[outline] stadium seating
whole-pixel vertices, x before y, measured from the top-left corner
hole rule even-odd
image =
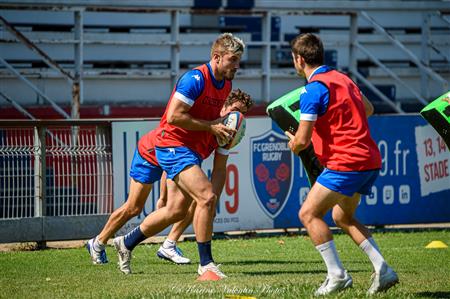
[[[128,106],[130,111],[137,112],[139,116],[155,116],[165,104],[172,88],[171,75],[171,16],[169,10],[151,13],[85,11],[84,16],[84,102],[82,106],[82,116],[112,117],[127,114],[114,107]],[[251,10],[257,6],[255,1],[226,1],[227,6],[223,9],[240,11],[240,14],[214,14],[214,10],[219,9],[223,1],[209,1],[195,0],[191,12],[179,14],[180,73],[207,60],[211,41],[221,32],[231,31],[244,39],[249,44],[234,85],[248,91],[261,106],[303,83],[296,77],[291,64],[289,41],[299,33],[310,32],[319,34],[324,42],[326,63],[340,70],[348,71],[349,61],[349,16],[337,14],[271,14],[271,88],[269,98],[264,98],[261,89],[263,73],[261,68],[263,56],[262,37],[262,20],[260,15],[251,14]],[[65,69],[74,70],[74,17],[71,11],[19,10],[1,9],[0,15],[6,19]],[[59,104],[68,108],[71,100],[71,86],[55,71],[46,65],[41,58],[22,44],[15,42],[15,38],[4,27],[0,27],[0,56],[16,68]],[[409,85],[420,92],[420,73],[404,52],[399,50],[363,19],[359,18],[358,42],[362,44]],[[422,13],[415,11],[409,12],[387,11],[370,13],[379,23],[417,56],[421,58],[421,41]],[[401,103],[410,112],[422,107],[403,86],[391,78],[363,53],[358,50],[357,57],[358,70],[384,93],[388,90],[394,89],[394,97],[388,96],[392,101]],[[431,20],[431,31],[430,42],[436,51],[430,50],[430,66],[448,81],[450,77],[449,48],[448,38],[450,29],[442,20],[434,16]],[[47,104],[0,64],[0,90],[22,105],[35,108],[36,113],[45,116]],[[442,86],[431,80],[429,84],[430,99],[442,94]],[[0,118],[9,118],[13,109],[4,102],[0,100]],[[373,101],[379,113],[393,111],[374,95]],[[211,9],[211,14],[195,13]],[[373,93],[362,87],[372,97]]]

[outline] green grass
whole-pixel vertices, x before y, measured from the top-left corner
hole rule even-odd
[[[231,294],[261,298],[309,298],[324,279],[326,272],[324,264],[308,238],[304,236],[279,236],[266,238],[215,240],[213,244],[213,251],[216,261],[223,264],[222,269],[230,278],[219,282],[195,282],[198,257],[195,242],[184,242],[180,244],[186,256],[193,258],[194,264],[183,266],[173,265],[158,259],[155,254],[160,244],[138,246],[133,253],[132,267],[134,275],[123,275],[116,267],[117,258],[112,247],[107,247],[107,253],[110,260],[110,264],[99,266],[92,265],[84,248],[53,250],[0,252],[0,298],[181,298],[222,298]],[[450,246],[450,231],[424,231],[411,233],[378,233],[374,235],[385,257],[398,273],[401,283],[386,293],[374,296],[374,298],[450,298],[450,249],[425,249],[426,244],[434,240],[441,240]],[[344,234],[335,235],[337,247],[344,265],[354,278],[354,287],[334,296],[338,298],[365,298],[371,274],[371,266],[366,256]]]

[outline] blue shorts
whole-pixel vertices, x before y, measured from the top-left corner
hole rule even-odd
[[[202,160],[199,155],[187,147],[156,147],[156,155],[158,162],[163,170],[167,173],[167,178],[172,179],[187,167],[192,165],[196,165],[201,166]]]
[[[147,161],[139,154],[138,149],[136,149],[133,158],[130,171],[130,176],[136,181],[147,184],[152,184],[160,179],[163,171],[161,167],[153,164]]]
[[[371,193],[371,188],[379,174],[379,170],[361,171],[336,171],[325,168],[324,170],[317,179],[317,182],[331,190],[342,194],[350,197],[354,195],[354,193],[358,193],[367,195]]]

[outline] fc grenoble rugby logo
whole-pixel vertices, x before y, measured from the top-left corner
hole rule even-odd
[[[258,202],[264,211],[269,217],[274,218],[281,212],[288,199],[291,189],[293,181],[293,161],[292,154],[287,144],[289,139],[285,136],[272,131],[268,131],[262,135],[254,137],[250,139],[251,148],[252,172],[252,182],[253,188],[258,198]]]

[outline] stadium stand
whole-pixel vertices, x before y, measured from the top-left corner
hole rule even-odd
[[[234,85],[249,92],[258,104],[253,114],[263,113],[266,104],[300,84],[291,66],[289,42],[297,33],[311,32],[319,34],[325,42],[327,64],[345,72],[350,71],[353,62],[362,77],[355,78],[375,105],[377,114],[400,111],[416,112],[423,106],[423,102],[433,99],[444,91],[450,78],[450,25],[449,21],[450,5],[448,1],[345,1],[340,10],[327,6],[330,1],[196,1],[186,2],[172,1],[173,7],[136,6],[133,1],[127,6],[114,1],[91,2],[99,6],[95,8],[84,5],[76,6],[70,1],[62,1],[59,6],[50,1],[35,1],[40,4],[33,6],[33,1],[3,1],[0,7],[0,16],[66,70],[75,73],[75,48],[79,41],[74,37],[75,25],[74,11],[81,7],[83,34],[82,57],[83,63],[80,117],[146,117],[159,116],[176,79],[184,71],[207,60],[210,43],[219,32],[232,32],[243,38],[249,46]],[[72,96],[71,86],[60,74],[43,61],[41,57],[24,45],[0,21],[0,57],[14,68],[69,113]],[[61,118],[60,114],[54,111],[40,94],[29,88],[4,65],[0,63],[0,91],[28,110],[37,118]],[[443,81],[435,80],[418,69],[412,59],[373,24],[364,13],[417,58]],[[5,101],[0,101],[0,118],[21,118],[26,117]],[[350,38],[352,15],[357,17],[357,41],[369,54],[358,48],[353,55]],[[373,58],[397,75],[405,84],[393,80]],[[367,87],[364,78],[378,87],[379,94]],[[408,10],[401,9],[407,3],[421,4]],[[270,19],[270,27],[265,31],[265,15]],[[405,85],[422,98],[422,103]],[[178,11],[177,19],[172,18],[174,11]],[[264,39],[267,31],[271,42]],[[176,19],[175,34],[172,27]],[[179,48],[179,54],[172,53]]]

